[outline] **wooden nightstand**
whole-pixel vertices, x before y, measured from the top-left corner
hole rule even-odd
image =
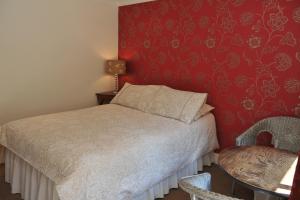
[[[111,92],[108,92],[96,93],[98,104],[98,105],[109,104],[111,100],[115,97],[116,93],[115,94],[112,90]]]

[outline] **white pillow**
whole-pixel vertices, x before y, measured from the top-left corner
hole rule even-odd
[[[207,93],[198,93],[176,90],[165,86],[157,85],[133,85],[126,82],[123,87],[118,93],[111,101],[112,104],[117,104],[128,107],[140,110],[149,113],[171,118],[179,120],[188,123],[190,123],[198,117],[199,118],[204,115],[198,112],[202,111],[200,110],[206,102],[207,97]]]
[[[145,112],[147,107],[148,107],[155,95],[159,90],[161,86],[159,85],[133,85],[129,83],[125,83],[123,87],[112,100],[111,103],[116,104],[140,110]]]
[[[214,109],[214,107],[208,104],[204,104],[197,113],[194,118],[194,121],[198,120],[200,118],[208,113]]]
[[[159,90],[153,99],[148,107],[147,106],[146,112],[159,115],[166,117],[173,118],[187,123],[191,123],[200,109],[206,102],[207,97],[207,93],[198,93],[176,90],[165,86],[161,86]]]

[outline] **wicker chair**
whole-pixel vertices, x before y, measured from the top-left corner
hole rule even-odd
[[[271,117],[259,121],[251,127],[238,137],[236,139],[236,146],[241,146],[256,145],[256,138],[260,133],[264,132],[268,132],[272,134],[272,143],[274,146],[276,148],[288,150],[297,153],[300,149],[300,119],[291,117]]]
[[[185,177],[180,180],[179,185],[184,191],[190,194],[191,198],[191,200],[238,200],[240,199],[230,197],[216,193],[210,191],[211,187],[211,175],[208,173],[204,173],[196,175]]]
[[[296,153],[300,151],[300,118],[286,117],[281,116],[277,117],[272,117],[264,119],[259,121],[247,130],[242,134],[236,138],[236,146],[245,146],[256,145],[256,138],[260,133],[267,132],[272,135],[272,143],[275,148],[287,150],[291,151]],[[232,195],[234,192],[236,181],[233,180],[232,187]],[[255,192],[255,196],[260,194],[256,193]]]

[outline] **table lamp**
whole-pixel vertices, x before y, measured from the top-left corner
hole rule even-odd
[[[111,74],[115,76],[115,88],[114,93],[117,93],[118,91],[118,75],[127,73],[126,72],[126,62],[122,60],[108,60],[106,63],[106,69],[105,71],[109,74]]]

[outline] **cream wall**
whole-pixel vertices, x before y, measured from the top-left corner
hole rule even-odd
[[[109,1],[98,0],[0,0],[0,125],[9,121],[25,117],[87,107],[96,105],[95,91],[107,91],[113,89],[113,78],[104,74],[103,69],[104,60],[113,58],[117,56],[118,42],[118,7]]]

